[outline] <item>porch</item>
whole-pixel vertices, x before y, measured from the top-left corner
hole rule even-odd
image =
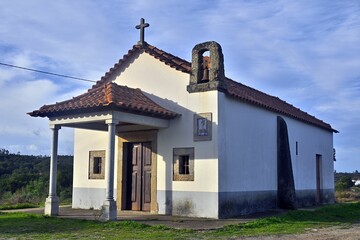
[[[103,177],[106,183],[106,191],[103,197],[102,211],[100,216],[102,220],[116,220],[117,212],[117,203],[114,196],[115,191],[114,186],[115,170],[115,158],[116,140],[120,132],[136,132],[162,129],[169,127],[169,121],[181,115],[161,106],[155,102],[139,89],[133,89],[110,82],[100,86],[92,88],[84,94],[69,100],[51,105],[46,105],[28,114],[34,117],[48,117],[50,127],[52,131],[52,143],[50,169],[49,195],[45,203],[45,209],[44,211],[46,215],[55,216],[59,214],[59,199],[56,192],[57,160],[59,130],[63,127],[67,127],[79,129],[94,130],[106,133],[107,137],[105,160],[104,163],[105,173]],[[153,193],[154,198],[143,204],[147,204],[143,210],[153,211],[156,207],[155,195],[156,177],[156,163],[147,170],[151,174],[152,169],[155,176],[145,185],[153,186],[146,191],[147,194]],[[156,138],[152,136],[142,136],[140,138],[131,134],[130,138],[150,142],[149,150],[155,150],[156,146]],[[132,210],[141,210],[141,206],[139,209],[133,207]],[[136,199],[136,204],[141,204],[138,199]],[[123,176],[120,171],[119,175],[125,178],[128,176]],[[118,196],[122,196],[122,192],[118,192]],[[121,202],[119,206],[125,205]],[[125,139],[124,142],[129,141]]]

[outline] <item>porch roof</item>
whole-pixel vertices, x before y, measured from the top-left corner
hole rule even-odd
[[[113,82],[108,82],[93,87],[83,94],[68,100],[49,105],[43,105],[40,109],[27,113],[31,116],[36,117],[55,117],[73,114],[86,113],[97,111],[114,110],[159,118],[164,119],[171,119],[180,115],[159,105],[150,99],[139,89],[130,88],[126,86],[120,86]]]

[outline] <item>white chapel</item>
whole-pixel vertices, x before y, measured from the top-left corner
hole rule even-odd
[[[52,143],[49,196],[46,200],[45,214],[57,216],[59,209],[59,199],[56,193],[57,154],[58,138],[61,134],[61,128],[75,128],[72,208],[101,209],[103,219],[114,220],[120,211],[144,211],[160,214],[214,218],[226,218],[278,208],[294,209],[298,207],[334,202],[333,133],[338,132],[328,124],[276,97],[269,95],[226,77],[221,45],[213,41],[197,44],[192,50],[191,63],[147,43],[144,39],[144,28],[149,25],[142,19],[139,26],[141,38],[100,80],[84,93],[66,101],[45,105],[29,114],[34,117],[47,117],[53,134]]]

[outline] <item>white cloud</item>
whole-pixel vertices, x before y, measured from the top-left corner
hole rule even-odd
[[[57,83],[52,80],[43,78],[37,78],[38,75],[31,72],[6,67],[1,69],[0,76],[0,91],[1,97],[6,101],[0,101],[0,110],[1,114],[0,123],[0,147],[10,150],[12,152],[18,152],[32,154],[49,154],[51,132],[49,129],[47,120],[42,118],[32,118],[26,113],[37,109],[43,105],[48,104],[67,99],[84,91],[84,89],[80,89],[73,85],[71,90],[67,92],[63,92],[64,82]],[[9,63],[26,67],[32,67],[36,65],[37,57],[26,53],[10,52],[8,55]],[[73,151],[68,139],[72,139],[72,131],[61,131],[66,134],[60,141],[60,152],[69,154]],[[62,150],[61,144],[70,146],[64,146]]]

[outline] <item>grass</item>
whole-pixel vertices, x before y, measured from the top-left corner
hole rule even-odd
[[[44,207],[44,202],[40,202],[42,203],[18,203],[14,204],[8,203],[0,204],[0,210],[9,210],[20,209],[31,208],[35,208]],[[62,200],[61,205],[71,205],[71,198],[69,199]]]
[[[175,239],[173,238],[182,239],[190,236],[191,231],[170,229],[162,226],[162,225],[154,227],[132,221],[105,222],[71,219],[66,219],[47,217],[40,215],[21,213],[0,213],[0,238],[15,238],[38,239],[66,239],[68,238],[77,239],[156,239],[160,238],[167,239]]]
[[[222,229],[216,231],[212,236],[251,236],[277,234],[291,234],[302,233],[310,229],[314,229],[339,225],[341,224],[349,226],[349,225],[360,222],[360,202],[355,203],[347,203],[325,206],[313,211],[303,210],[290,211],[284,214],[274,217],[270,217],[256,220],[248,223],[226,226]]]
[[[301,233],[311,229],[340,225],[349,226],[352,224],[360,221],[360,202],[355,203],[346,203],[322,207],[313,211],[291,211],[282,215],[255,220],[247,223],[233,225],[229,225],[217,230],[200,231],[172,229],[163,225],[151,226],[131,221],[104,222],[70,219],[66,219],[47,217],[40,215],[21,213],[0,213],[0,238],[53,239],[65,239],[69,238],[76,239],[164,239],[207,239],[234,238],[244,236],[252,236],[276,234],[286,234]]]
[[[40,207],[40,204],[28,203],[19,203],[17,204],[6,204],[0,205],[0,210],[7,210],[18,209],[31,208],[35,208]]]

